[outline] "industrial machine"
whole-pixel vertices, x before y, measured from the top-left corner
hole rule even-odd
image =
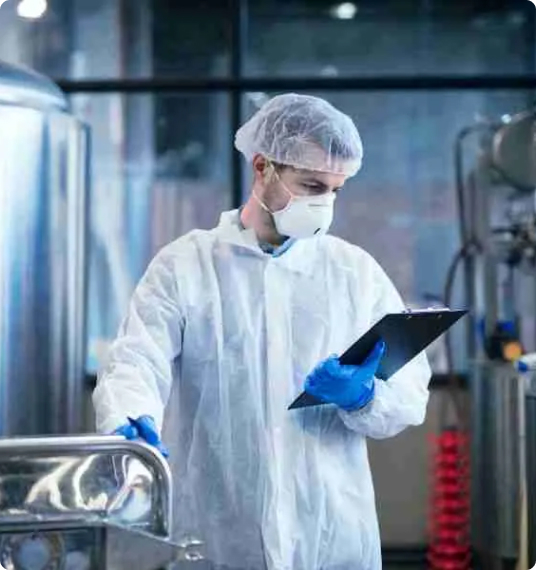
[[[8,438],[0,440],[0,567],[10,570],[156,570],[172,562],[175,570],[199,568],[203,563],[202,544],[193,538],[181,544],[174,544],[169,539],[171,527],[171,477],[167,462],[150,446],[113,436],[72,436],[39,438]]]
[[[469,369],[470,405],[465,404],[458,391],[453,390],[460,428],[471,435],[471,541],[475,555],[474,567],[489,570],[508,568],[524,570],[536,563],[536,501],[534,484],[536,480],[536,400],[530,373],[519,374],[514,365],[524,352],[534,352],[536,345],[536,113],[528,111],[493,122],[483,122],[463,130],[456,141],[456,177],[460,223],[461,247],[452,265],[446,289],[447,302],[452,301],[456,268],[464,267],[464,290],[466,303],[470,311],[466,332]],[[465,172],[464,165],[470,160],[473,166]]]
[[[82,392],[84,373],[85,256],[87,227],[87,186],[88,130],[68,112],[67,100],[54,83],[42,76],[0,62],[0,300],[0,436],[82,432]]]

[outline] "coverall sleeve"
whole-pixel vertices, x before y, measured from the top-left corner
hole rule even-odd
[[[173,256],[162,251],[151,263],[146,273],[136,288],[130,303],[128,312],[120,327],[118,335],[111,347],[106,364],[100,372],[96,388],[93,394],[93,402],[96,414],[97,431],[108,434],[127,421],[128,416],[135,418],[145,414],[153,416],[160,432],[162,427],[164,409],[171,390],[173,361],[180,354],[184,321],[180,306],[176,274],[173,269]]]
[[[375,378],[375,397],[369,404],[360,410],[349,412],[340,409],[339,413],[347,427],[368,437],[379,439],[395,436],[409,426],[422,424],[425,418],[429,395],[428,386],[431,373],[425,353],[421,353],[395,374],[386,381]],[[378,321],[387,313],[400,312],[404,310],[403,302],[393,284],[378,264],[374,261],[372,282],[377,291],[376,300],[373,307],[371,325]]]

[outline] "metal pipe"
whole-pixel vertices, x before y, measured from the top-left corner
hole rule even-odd
[[[479,242],[474,225],[475,213],[475,198],[476,188],[472,185],[472,194],[468,209],[463,159],[463,145],[467,136],[483,131],[489,131],[494,128],[492,124],[480,123],[463,129],[458,134],[455,141],[454,150],[456,195],[458,206],[460,237],[462,244],[464,267],[464,283],[465,301],[470,311],[466,323],[466,330],[468,350],[468,361],[474,360],[476,355],[477,343],[476,335],[477,327],[475,311],[476,300],[474,288],[475,276],[475,257]]]

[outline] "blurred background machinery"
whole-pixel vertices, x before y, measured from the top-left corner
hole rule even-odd
[[[535,351],[536,325],[535,313],[536,293],[536,114],[532,110],[512,116],[504,116],[496,122],[482,121],[461,131],[455,144],[455,162],[461,245],[449,270],[445,293],[445,303],[450,304],[457,268],[463,268],[465,300],[470,312],[466,330],[470,398],[465,398],[455,382],[451,382],[450,395],[456,433],[471,441],[470,472],[467,461],[457,462],[460,491],[465,491],[464,481],[471,481],[471,534],[468,543],[469,512],[457,546],[470,544],[483,568],[527,568],[529,551],[534,555],[534,512],[526,507],[534,502],[532,481],[536,481],[534,435],[526,430],[535,424],[532,370],[520,371],[518,363],[525,353]],[[437,514],[456,518],[460,512],[454,500],[451,512]],[[447,355],[452,370],[453,348],[448,342]],[[432,566],[439,568],[470,568],[468,561],[465,566]],[[452,549],[451,564],[459,560]],[[438,474],[435,487],[441,487],[441,478]],[[473,165],[466,172],[464,168],[467,161]]]

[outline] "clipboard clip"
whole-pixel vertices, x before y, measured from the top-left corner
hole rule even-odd
[[[441,311],[446,312],[451,312],[451,309],[447,307],[442,306],[436,307],[432,306],[430,307],[415,309],[407,308],[401,312],[404,314],[419,313],[426,312],[437,312]]]

